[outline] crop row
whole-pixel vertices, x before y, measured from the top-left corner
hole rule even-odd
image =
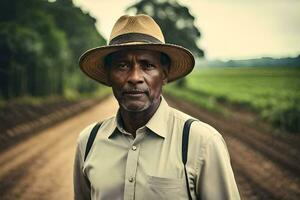
[[[209,68],[195,70],[187,79],[186,88],[178,89],[174,84],[167,87],[165,90],[175,96],[184,98],[210,110],[220,110],[218,102],[226,102],[234,105],[238,104],[257,112],[261,117],[275,126],[293,132],[300,132],[300,68],[257,68],[217,68],[207,69]]]

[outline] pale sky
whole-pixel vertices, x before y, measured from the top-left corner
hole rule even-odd
[[[279,57],[294,56],[300,54],[300,0],[177,0],[183,5],[187,6],[192,14],[196,19],[195,23],[202,35],[198,45],[205,51],[206,58],[211,59],[220,59],[224,60],[233,59],[243,59],[260,57],[265,56]],[[126,8],[139,0],[72,0],[84,10],[97,19],[97,28],[104,37],[108,38],[113,25],[118,18],[125,13]]]

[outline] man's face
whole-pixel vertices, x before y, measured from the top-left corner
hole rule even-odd
[[[160,101],[160,97],[162,90],[162,85],[167,82],[167,72],[166,67],[162,66],[160,59],[161,54],[158,52],[147,50],[125,50],[116,52],[111,55],[111,61],[109,66],[107,66],[108,74],[108,80],[112,88],[114,95],[122,108],[128,111],[133,112],[138,112],[143,111],[152,106],[157,105]]]

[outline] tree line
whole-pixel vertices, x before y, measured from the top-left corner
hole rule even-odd
[[[63,95],[66,89],[71,89],[80,92],[89,92],[93,91],[98,87],[97,83],[92,81],[80,72],[78,65],[78,59],[81,53],[90,48],[103,45],[107,42],[97,31],[95,27],[96,20],[88,14],[83,12],[80,8],[74,6],[71,0],[58,0],[51,2],[44,0],[1,0],[0,7],[0,98],[7,99],[29,95],[34,96]]]

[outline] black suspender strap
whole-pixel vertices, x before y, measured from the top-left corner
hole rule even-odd
[[[92,146],[98,131],[102,123],[100,123],[98,122],[93,128],[89,136],[88,141],[86,147],[84,158],[84,162],[85,161],[90,150]]]
[[[190,191],[188,178],[187,173],[186,167],[188,151],[189,135],[191,123],[194,121],[197,121],[194,119],[189,119],[185,122],[183,130],[182,143],[182,161],[184,165],[184,170],[185,174],[186,184],[189,200],[193,200],[192,199]]]

